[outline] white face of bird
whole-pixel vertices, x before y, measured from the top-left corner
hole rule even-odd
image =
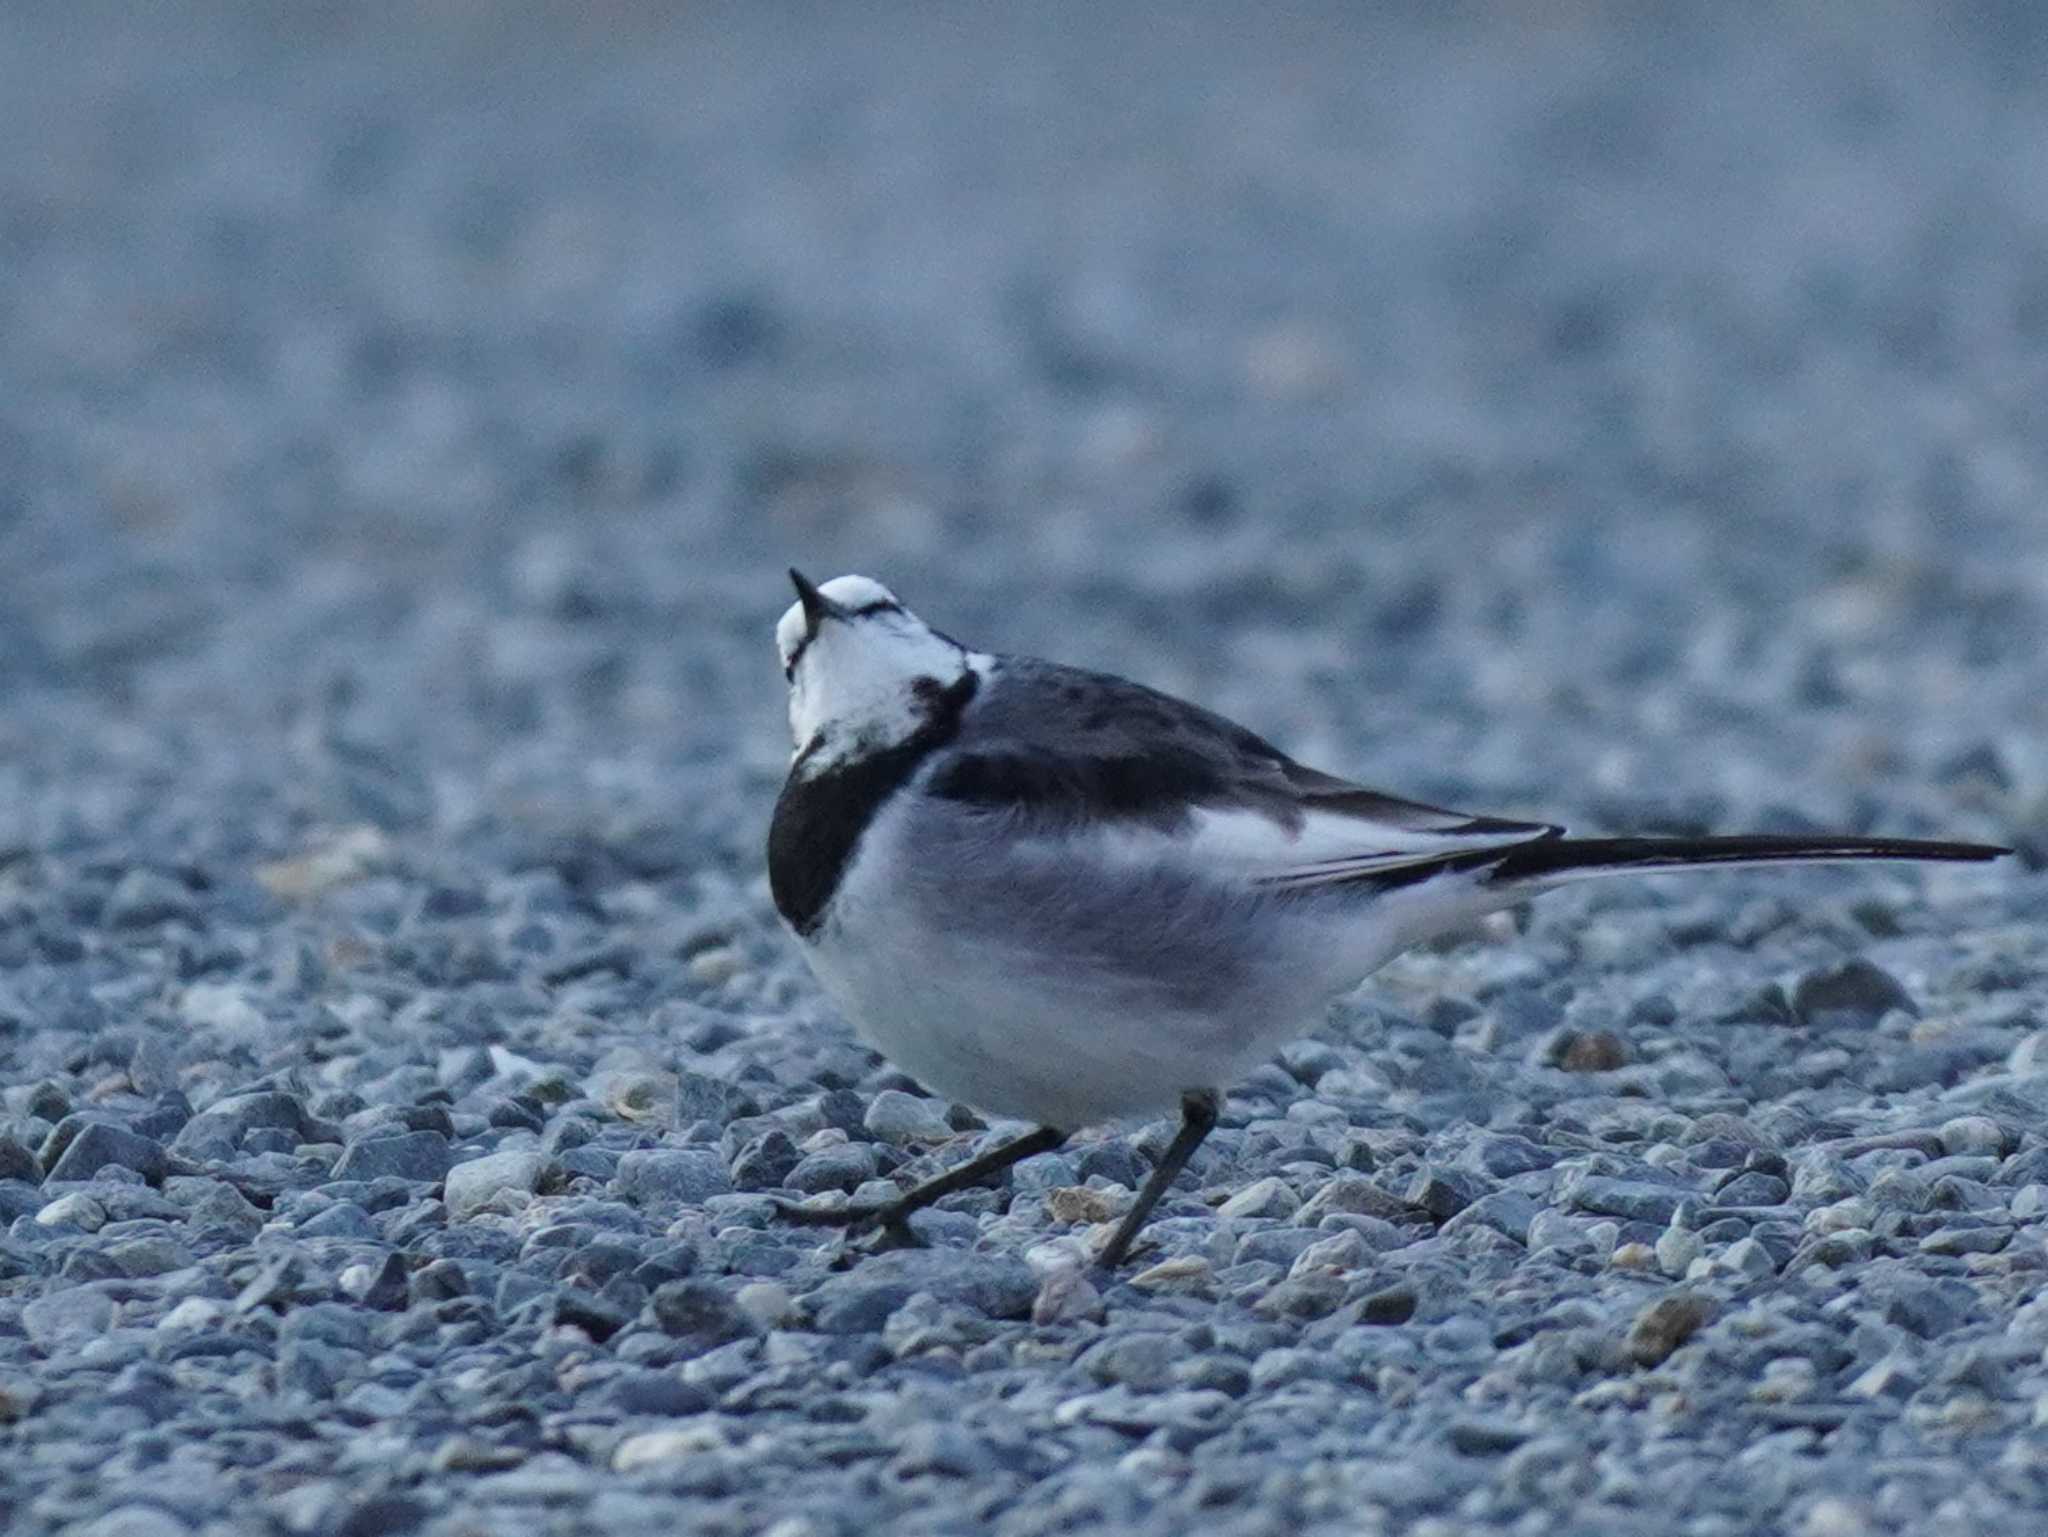
[[[856,750],[870,751],[895,745],[913,735],[929,716],[933,699],[973,669],[973,655],[911,614],[886,587],[866,577],[847,574],[816,587],[792,570],[799,596],[777,623],[777,646],[790,688],[789,721],[797,755],[820,769]]]

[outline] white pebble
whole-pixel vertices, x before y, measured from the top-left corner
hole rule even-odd
[[[1951,1155],[1975,1154],[2003,1157],[2007,1147],[2006,1133],[1996,1120],[1983,1116],[1964,1116],[1952,1119],[1941,1126],[1938,1134],[1945,1152]]]
[[[1874,1529],[1861,1507],[1838,1497],[1826,1496],[1815,1502],[1798,1528],[1798,1537],[1868,1537]]]
[[[1805,1218],[1804,1225],[1808,1231],[1823,1234],[1870,1227],[1877,1217],[1876,1209],[1873,1203],[1862,1197],[1853,1196],[1811,1209]]]
[[[1655,1246],[1655,1254],[1659,1268],[1669,1277],[1683,1278],[1701,1252],[1701,1242],[1697,1234],[1690,1229],[1672,1225],[1660,1235]]]
[[[1296,1211],[1301,1203],[1290,1188],[1280,1178],[1269,1176],[1258,1180],[1223,1203],[1218,1209],[1218,1215],[1227,1218],[1264,1217],[1284,1217]]]
[[[183,1299],[158,1320],[156,1327],[162,1331],[200,1330],[211,1326],[224,1315],[225,1309],[219,1302],[209,1298],[193,1296]]]
[[[36,1214],[36,1223],[46,1226],[72,1226],[88,1232],[97,1231],[106,1223],[107,1215],[101,1204],[82,1192],[74,1192],[47,1203]]]

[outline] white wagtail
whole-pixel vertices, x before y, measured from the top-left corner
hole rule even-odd
[[[1217,1120],[1220,1092],[1301,1030],[1323,1006],[1407,947],[1560,882],[1585,876],[1784,861],[1986,860],[2008,851],[1972,843],[1836,836],[1566,838],[1559,826],[1461,814],[1379,793],[1299,764],[1249,730],[1194,705],[1123,679],[1034,659],[977,653],[923,623],[876,581],[849,574],[818,587],[792,570],[798,598],[777,624],[796,752],[773,816],[767,851],[773,898],[822,982],[868,1043],[935,1093],[1040,1128],[871,1209],[784,1208],[794,1219],[904,1229],[908,1215],[1095,1124],[1180,1106],[1181,1127],[1097,1260],[1118,1265],[1150,1211]]]

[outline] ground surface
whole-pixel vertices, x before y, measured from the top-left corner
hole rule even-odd
[[[2048,688],[2048,34],[2029,6],[1723,8],[1617,31],[1601,7],[1138,7],[656,6],[84,8],[9,5],[0,38],[0,1486],[11,1532],[996,1532],[1965,1533],[2034,1530],[2048,1509],[2048,937]],[[981,1133],[854,1047],[771,920],[761,837],[786,750],[769,635],[790,564],[880,575],[947,629],[1192,691],[1314,760],[1412,794],[1597,828],[1813,826],[1990,837],[2026,850],[2000,868],[1624,882],[1558,894],[1525,923],[1400,961],[1239,1091],[1132,1274],[1097,1291],[1054,1278],[1148,1168],[1164,1129],[1097,1133],[930,1222],[933,1249],[830,1269],[831,1242],[769,1224],[765,1191],[835,1189],[968,1156]]]

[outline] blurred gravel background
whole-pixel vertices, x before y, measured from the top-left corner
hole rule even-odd
[[[2048,1517],[2048,959],[2041,866],[2048,857],[2048,28],[2032,5],[1418,6],[99,6],[24,0],[0,14],[0,1493],[17,1533],[917,1533],[2017,1534]],[[1162,1146],[1164,1128],[1109,1128],[928,1219],[929,1250],[835,1267],[832,1240],[770,1225],[764,1192],[840,1190],[970,1156],[983,1131],[856,1047],[773,924],[760,843],[787,750],[770,636],[790,565],[872,573],[964,638],[1129,672],[1235,713],[1310,759],[1411,794],[1604,829],[1825,827],[1988,837],[2023,850],[1997,870],[1838,872],[1613,884],[1550,897],[1524,923],[1402,959],[1240,1092],[1131,1273],[1100,1291],[1061,1272]]]

